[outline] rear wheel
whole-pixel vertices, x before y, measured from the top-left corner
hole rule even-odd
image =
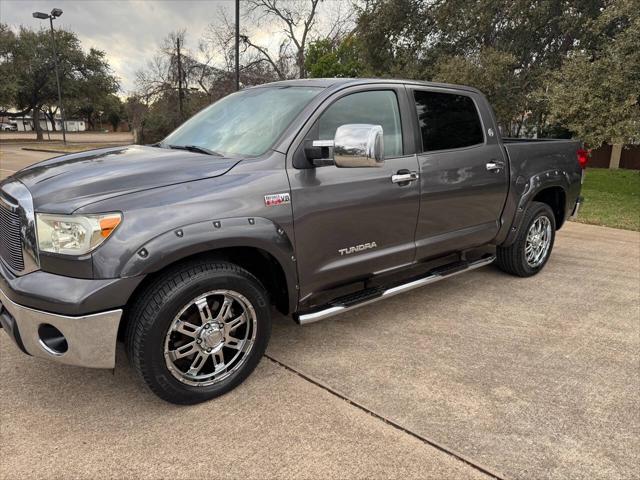
[[[126,333],[127,354],[132,365],[152,391],[165,400],[179,404],[190,404],[202,402],[228,392],[244,380],[254,369],[265,351],[270,334],[271,324],[268,297],[264,288],[252,274],[234,264],[219,262],[199,262],[184,265],[167,272],[146,288],[132,307]]]
[[[522,277],[532,276],[542,270],[549,258],[554,244],[556,227],[554,214],[549,205],[539,202],[532,202],[525,213],[523,220],[523,225],[513,244],[507,247],[497,247],[497,264],[499,268],[508,273]]]

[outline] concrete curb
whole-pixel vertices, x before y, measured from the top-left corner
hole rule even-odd
[[[70,152],[58,150],[42,148],[28,147],[23,147],[20,149],[26,151],[44,152],[51,153],[68,154],[79,153],[84,150],[82,150],[75,152]],[[102,148],[106,148],[122,146],[131,145],[127,143],[125,144],[105,144],[104,146],[96,147],[91,148],[83,151],[94,150]],[[77,144],[81,146],[83,144]]]
[[[63,152],[59,150],[46,149],[34,148],[26,147],[22,147],[21,150],[28,151],[42,152],[53,153],[62,153],[60,154],[69,153],[75,153],[73,152]]]

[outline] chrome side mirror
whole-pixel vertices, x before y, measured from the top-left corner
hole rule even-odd
[[[337,128],[333,141],[313,141],[313,147],[333,147],[333,159],[336,166],[342,168],[381,167],[384,162],[383,128],[379,125],[363,124],[347,124]]]

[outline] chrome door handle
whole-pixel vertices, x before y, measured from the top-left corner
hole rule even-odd
[[[411,182],[416,180],[419,178],[419,174],[417,172],[413,171],[411,172],[403,173],[399,173],[392,175],[391,179],[393,183],[402,183]]]
[[[504,168],[504,162],[491,161],[487,163],[486,164],[486,169],[489,171],[495,171],[500,170]]]

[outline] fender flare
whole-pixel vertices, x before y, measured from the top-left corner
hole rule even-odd
[[[122,270],[122,277],[147,275],[158,271],[169,265],[196,254],[209,252],[230,247],[246,247],[259,249],[269,254],[280,264],[286,278],[290,311],[295,311],[298,299],[298,278],[293,245],[285,231],[271,220],[260,217],[234,217],[195,223],[174,228],[155,237],[139,247],[134,255],[127,260]]]
[[[527,179],[523,177],[517,177],[515,184],[517,189],[519,185],[523,185],[523,189],[513,213],[513,221],[510,223],[509,228],[500,233],[496,243],[501,246],[507,247],[513,244],[522,226],[525,211],[537,195],[544,190],[553,187],[560,187],[567,196],[570,186],[570,177],[565,171],[557,169],[553,169],[540,173],[536,174]],[[519,194],[516,190],[515,194]],[[508,215],[510,213],[504,212]]]

